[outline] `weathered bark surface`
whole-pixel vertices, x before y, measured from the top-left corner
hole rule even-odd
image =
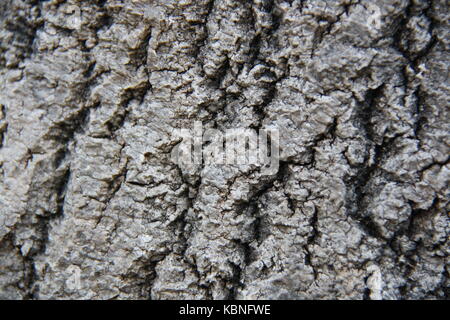
[[[204,299],[305,299],[375,299],[448,298],[449,274],[449,113],[450,17],[447,0],[357,0],[176,0],[66,0],[4,0],[0,1],[0,298],[165,299],[187,298]],[[183,167],[170,162],[170,152],[178,142],[171,134],[174,128],[190,128],[194,120],[201,120],[206,128],[276,128],[280,129],[281,161],[278,174],[266,177],[258,167],[213,166]],[[74,269],[80,272],[80,287],[71,285]]]

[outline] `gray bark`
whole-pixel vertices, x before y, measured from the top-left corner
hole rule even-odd
[[[449,275],[449,107],[450,17],[447,0],[330,0],[130,0],[92,1],[70,0],[1,0],[0,13],[0,298],[21,299],[448,299]],[[190,128],[195,119],[210,128],[276,128],[280,130],[280,170],[274,175],[263,175],[260,167],[204,165],[187,168],[170,162],[170,153],[177,143],[172,134],[175,128]]]

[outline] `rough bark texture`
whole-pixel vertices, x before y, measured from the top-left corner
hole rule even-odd
[[[104,299],[364,299],[448,299],[449,277],[449,110],[450,18],[448,0],[355,0],[130,0],[66,1],[0,0],[0,298],[34,299],[61,298]],[[267,176],[256,166],[179,166],[170,161],[170,152],[178,142],[171,133],[176,128],[190,128],[195,119],[212,128],[279,128],[282,160],[277,175]],[[67,284],[77,269],[81,277],[79,288]],[[369,24],[377,13],[382,24]]]

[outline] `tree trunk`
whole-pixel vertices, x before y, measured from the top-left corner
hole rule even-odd
[[[449,79],[450,49],[448,1],[442,0],[380,0],[374,1],[330,0],[96,0],[1,0],[0,13],[0,298],[28,299],[448,299],[449,273]],[[181,143],[173,130],[193,127],[195,120],[222,133],[229,129],[279,130],[279,169],[268,173],[261,164],[180,163],[172,160],[173,149]]]

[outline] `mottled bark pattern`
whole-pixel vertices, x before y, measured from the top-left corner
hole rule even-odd
[[[0,0],[0,298],[35,299],[448,299],[449,277],[449,113],[450,17],[448,0],[96,0]],[[179,166],[170,161],[170,152],[177,143],[172,134],[175,128],[190,128],[194,121],[202,121],[204,126],[221,130],[235,127],[280,129],[280,171],[268,177],[257,166]],[[75,270],[80,274],[79,286],[72,283]]]

